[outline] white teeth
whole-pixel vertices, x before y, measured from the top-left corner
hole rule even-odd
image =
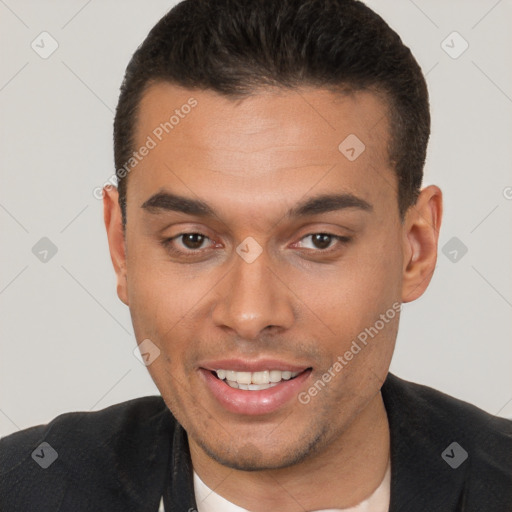
[[[260,390],[267,389],[276,385],[276,383],[268,383],[264,384],[260,384],[262,385],[254,384],[250,384],[246,387],[248,387],[248,390]]]
[[[236,372],[236,381],[240,384],[250,384],[251,382],[251,372]]]
[[[270,382],[269,373],[271,373],[267,370],[263,371],[255,372],[252,373],[252,383],[261,385],[263,384],[267,384]]]
[[[270,382],[280,382],[281,380],[281,371],[277,370],[271,370],[269,374]]]
[[[237,372],[234,371],[224,370],[226,373],[226,379],[230,381],[236,381],[237,379]]]
[[[229,370],[220,369],[216,371],[217,377],[221,380],[226,380],[227,384],[234,388],[246,390],[259,390],[266,389],[275,385],[283,380],[289,380],[299,374],[301,372],[297,372],[274,370],[267,370],[255,372],[240,372]]]

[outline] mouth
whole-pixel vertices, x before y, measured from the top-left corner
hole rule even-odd
[[[300,371],[267,370],[251,372],[220,369],[212,372],[211,373],[232,388],[250,391],[258,391],[267,389],[275,386],[284,381],[288,381],[292,380],[300,374]]]
[[[277,412],[286,406],[293,406],[293,402],[298,400],[298,396],[301,390],[306,387],[312,372],[312,367],[298,367],[280,364],[269,363],[267,367],[259,364],[257,368],[242,364],[225,364],[211,365],[207,368],[203,367],[198,368],[201,379],[217,404],[225,411],[239,415],[263,415]]]

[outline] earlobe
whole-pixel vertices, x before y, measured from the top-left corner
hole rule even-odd
[[[404,266],[403,270],[402,303],[410,302],[418,298],[423,294],[431,280],[436,264],[439,233],[442,216],[442,192],[437,186],[431,185],[421,191],[415,205],[411,206],[407,212],[404,223],[403,244]]]
[[[117,278],[117,292],[118,296],[122,302],[128,305],[126,262],[126,257],[125,236],[123,230],[121,211],[118,200],[118,189],[110,185],[103,188],[103,197],[104,219],[111,258]]]

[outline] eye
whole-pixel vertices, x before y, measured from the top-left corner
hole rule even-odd
[[[195,250],[200,249],[204,241],[209,238],[200,233],[186,233],[177,236],[178,240],[181,239],[181,242],[186,249]]]
[[[206,248],[202,245],[207,241],[211,239],[205,235],[198,232],[190,232],[188,233],[182,233],[170,238],[165,239],[161,241],[162,245],[173,255],[179,255],[188,256],[197,255],[200,250]]]
[[[345,236],[336,235],[328,233],[314,233],[304,236],[299,243],[302,243],[302,240],[310,239],[312,246],[304,248],[320,251],[326,251],[326,252],[330,250],[333,242],[337,242],[343,244],[350,242],[350,238]]]

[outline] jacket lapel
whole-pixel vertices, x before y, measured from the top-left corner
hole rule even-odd
[[[163,493],[165,512],[186,512],[197,511],[193,482],[193,471],[188,440],[186,433],[179,423],[176,422],[166,478],[166,483]]]

